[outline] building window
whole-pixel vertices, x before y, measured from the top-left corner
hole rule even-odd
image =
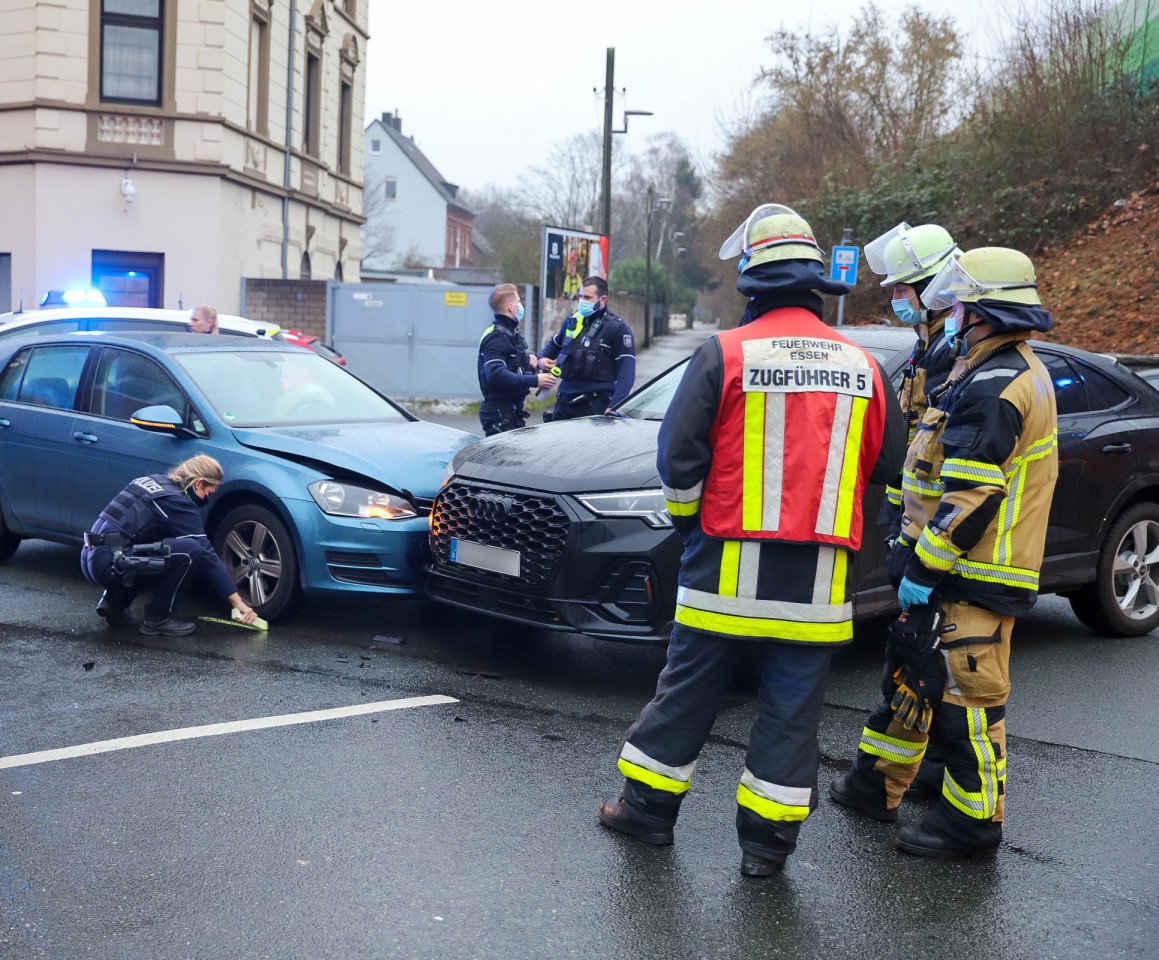
[[[304,252],[301,257],[299,279],[304,280],[311,280],[311,260],[308,252]]]
[[[373,155],[379,155],[381,152],[381,140],[377,139],[372,139],[370,142],[370,153]]]
[[[397,177],[384,177],[384,199],[392,201],[397,198]]]
[[[102,101],[154,105],[161,104],[162,0],[101,0],[100,39],[100,96]]]
[[[352,85],[341,79],[339,84],[338,139],[338,152],[337,163],[339,172],[349,175],[351,166],[352,103]]]
[[[264,136],[269,133],[268,120],[269,71],[270,52],[269,47],[269,14],[255,6],[252,10],[249,51],[248,102],[248,125],[250,129]]]
[[[319,151],[321,108],[321,58],[307,51],[306,58],[304,104],[303,149],[308,155],[318,157]]]

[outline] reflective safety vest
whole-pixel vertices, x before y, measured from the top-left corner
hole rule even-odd
[[[723,360],[723,385],[720,405],[711,431],[712,459],[701,500],[701,525],[705,533],[722,539],[770,539],[841,546],[857,550],[862,538],[862,494],[880,451],[886,413],[886,386],[871,355],[803,308],[789,307],[772,310],[750,324],[718,334]]]

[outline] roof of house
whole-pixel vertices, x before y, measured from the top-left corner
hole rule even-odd
[[[382,130],[393,140],[405,156],[409,157],[419,171],[435,188],[447,203],[468,216],[474,216],[474,212],[467,208],[457,198],[458,185],[446,180],[416,144],[413,137],[403,135],[401,128],[401,118],[391,113],[384,113],[381,118],[372,121],[367,130],[377,125]]]

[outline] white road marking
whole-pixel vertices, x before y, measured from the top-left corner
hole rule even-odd
[[[0,758],[0,770],[157,744],[241,732],[294,725],[429,705],[458,703],[457,698],[441,695],[432,695],[291,714],[256,718],[170,730],[84,744],[68,747]]]

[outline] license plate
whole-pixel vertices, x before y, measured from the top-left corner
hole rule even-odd
[[[450,561],[457,564],[469,566],[488,571],[518,577],[520,573],[521,554],[517,551],[508,550],[464,540],[452,539],[450,543]]]

